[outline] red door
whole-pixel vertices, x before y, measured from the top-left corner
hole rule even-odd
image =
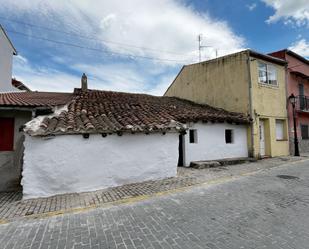
[[[2,118],[1,116],[0,121],[0,151],[13,151],[14,147],[14,118]]]

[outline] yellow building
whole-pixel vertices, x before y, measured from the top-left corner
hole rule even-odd
[[[186,99],[203,104],[207,104],[228,110],[248,114],[252,119],[252,123],[248,130],[248,141],[249,155],[259,158],[260,157],[289,155],[289,150],[287,120],[285,72],[286,62],[282,60],[250,50],[247,50],[211,60],[184,66],[166,92],[165,96],[174,96]]]

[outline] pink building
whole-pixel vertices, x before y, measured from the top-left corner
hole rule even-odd
[[[309,60],[287,49],[275,52],[269,54],[271,55],[285,60],[288,62],[286,73],[287,93],[287,98],[293,93],[297,98],[296,113],[297,127],[297,131],[299,142],[299,148],[300,152],[309,152]],[[287,103],[288,105],[289,126],[290,148],[292,154],[294,150],[294,139],[293,116],[292,108],[291,104]]]

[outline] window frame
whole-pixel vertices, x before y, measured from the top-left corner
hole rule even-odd
[[[277,87],[279,86],[278,81],[278,75],[277,68],[275,65],[267,63],[262,61],[258,61],[258,83],[263,85],[266,86]],[[261,81],[260,71],[261,71],[265,74],[266,80],[267,81]],[[275,84],[271,83],[271,79],[269,79],[275,76]],[[262,69],[263,65],[265,68],[266,69]]]
[[[275,119],[275,129],[276,141],[285,141],[287,140],[286,127],[286,120],[282,119]],[[278,137],[277,123],[280,122],[281,122],[282,126],[282,136]]]

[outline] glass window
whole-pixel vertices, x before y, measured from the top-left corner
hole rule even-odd
[[[276,139],[279,140],[283,140],[285,138],[284,133],[284,122],[286,121],[282,120],[276,120]]]
[[[271,65],[267,65],[267,70],[268,80],[268,84],[275,85],[277,85],[277,71],[275,66]]]
[[[259,81],[260,83],[264,83],[267,84],[267,65],[264,63],[259,62]]]
[[[233,130],[229,129],[226,129],[225,132],[225,140],[226,144],[230,144],[233,143]]]
[[[189,131],[189,142],[192,143],[197,143],[197,130],[191,129]]]
[[[272,85],[277,85],[277,70],[275,66],[261,62],[259,62],[258,65],[258,71],[259,83],[267,84]]]

